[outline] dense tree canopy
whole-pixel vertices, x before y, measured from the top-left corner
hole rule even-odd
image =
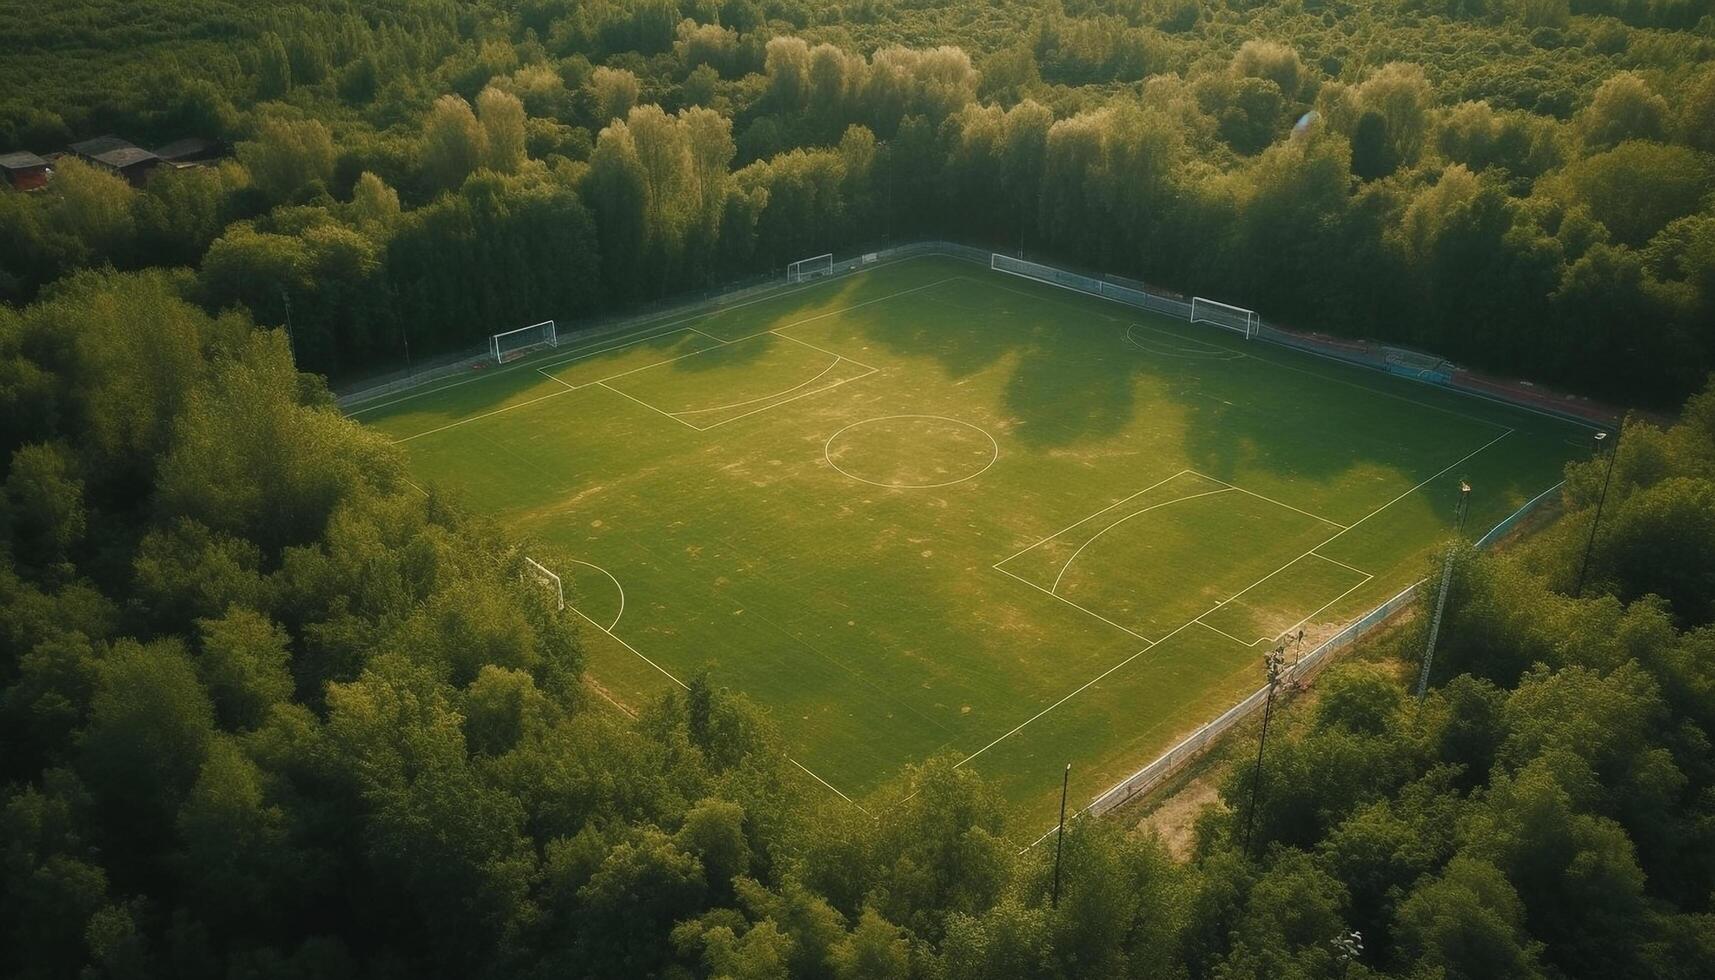
[[[216,136],[233,148],[218,166],[159,172],[141,188],[68,158],[44,192],[0,196],[0,973],[22,977],[1320,977],[1701,977],[1715,960],[1715,201],[1715,50],[1709,0],[1234,4],[711,0],[334,0],[257,6],[229,0],[90,0],[47,6],[0,0],[7,27],[0,149],[48,150],[110,130],[140,141]],[[326,382],[473,345],[499,327],[591,315],[745,277],[804,255],[926,235],[960,238],[1229,298],[1295,326],[1420,345],[1473,364],[1663,408],[1692,396],[1677,425],[1633,421],[1621,435],[1598,528],[1607,459],[1569,467],[1560,521],[1501,556],[1458,551],[1428,697],[1408,698],[1425,616],[1319,679],[1254,770],[1227,766],[1188,855],[1112,820],[1071,824],[1055,905],[1050,861],[974,773],[938,756],[909,771],[860,812],[802,778],[763,712],[704,678],[655,703],[620,707],[584,681],[578,628],[521,577],[522,543],[407,480],[399,451],[338,414]]]

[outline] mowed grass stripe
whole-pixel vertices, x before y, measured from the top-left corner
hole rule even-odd
[[[936,750],[971,759],[1018,806],[1040,817],[1052,804],[1059,768],[1074,760],[1074,791],[1094,793],[1259,682],[1255,639],[1284,623],[1326,628],[1398,590],[1449,531],[1458,478],[1475,483],[1470,531],[1476,533],[1552,483],[1578,446],[1575,427],[1160,319],[943,258],[897,264],[701,317],[687,329],[533,374],[543,386],[474,383],[363,417],[387,432],[438,431],[406,443],[414,480],[459,491],[472,506],[516,527],[541,554],[600,566],[622,583],[626,603],[615,634],[679,678],[707,668],[716,682],[747,693],[773,715],[794,758],[855,801]],[[591,677],[623,701],[648,695],[650,682],[589,628]],[[1170,496],[1208,494],[1130,518],[1089,543],[1101,528]],[[618,602],[604,598],[589,608],[604,629]],[[861,422],[914,417],[947,420],[931,425]],[[1215,348],[1235,357],[1168,356]],[[1285,364],[1332,374],[1331,385]],[[958,469],[980,448],[983,468]]]

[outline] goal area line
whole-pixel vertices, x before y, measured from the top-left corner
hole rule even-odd
[[[1406,497],[1416,492],[1461,464],[1491,447],[1515,431],[1509,428],[1500,435],[1489,441],[1433,474],[1429,477],[1383,504],[1355,522],[1342,528],[1304,552],[1270,572],[1266,575],[1194,617],[1157,639],[1145,641],[1148,645],[1138,650],[1114,666],[1109,668],[1029,718],[1011,730],[963,758],[955,764],[955,768],[961,767],[966,763],[976,758],[1002,742],[1010,738],[1049,713],[1061,706],[1094,684],[1110,675],[1120,668],[1134,661],[1143,654],[1155,649],[1163,644],[1168,640],[1194,625],[1208,625],[1200,622],[1203,617],[1209,615],[1223,606],[1230,603],[1303,559],[1310,556],[1323,557],[1317,553],[1320,549],[1386,510]],[[1063,530],[1042,540],[1005,560],[1001,564],[1040,545],[1064,532]],[[1322,607],[1326,608],[1367,583],[1371,579],[1367,579],[1335,600]],[[1027,581],[1018,576],[999,568],[997,563],[995,568],[1012,577],[1021,581]],[[1113,504],[1095,513],[1099,514],[1113,508]],[[1185,470],[1173,476],[1178,476],[1191,471]],[[1070,527],[1075,527],[1090,519],[1086,519]],[[1139,494],[1134,494],[1124,499],[1131,499]],[[1130,634],[1136,636],[1131,630],[1124,630]],[[1309,620],[1307,616],[1300,624]],[[1102,617],[1097,616],[1107,622],[1111,622]],[[1175,477],[1168,477],[1169,481]],[[1311,616],[1317,614],[1313,612]]]

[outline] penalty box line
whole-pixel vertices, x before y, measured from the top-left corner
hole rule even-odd
[[[699,330],[682,326],[746,307],[799,294],[831,283],[843,277],[829,277],[793,288],[789,287],[741,302],[717,307],[665,322],[643,322],[635,327],[618,329],[604,338],[587,341],[584,347],[622,338],[637,338],[622,347],[688,328],[723,344],[733,343]],[[532,360],[482,375],[409,393],[384,402],[357,407],[344,414],[354,418],[360,415],[467,384],[488,380],[526,368],[540,368],[539,362]],[[887,267],[910,261],[916,256],[907,256],[852,271],[853,276],[874,272]],[[930,285],[968,276],[954,276]],[[563,360],[549,365],[567,363]]]
[[[1176,628],[1156,641],[1147,641],[1150,645],[1137,651],[1114,666],[1103,672],[993,741],[967,756],[954,766],[958,768],[1014,735],[1047,714],[1056,709],[1094,684],[1135,660],[1144,653],[1160,645],[1191,626],[1200,623],[1201,618],[1207,615],[1294,564],[1305,557],[1316,555],[1317,550],[1389,508],[1396,503],[1512,434],[1515,430],[1509,428],[1498,436],[1445,467],[1405,492],[1400,494],[1350,525],[1340,530],[1300,555],[1238,592]],[[1352,590],[1348,590],[1348,594],[1366,583],[1361,583]]]
[[[707,352],[709,348],[643,366],[589,383],[607,388],[698,431],[707,431],[780,406],[797,399],[819,394],[878,373],[880,369],[861,361],[773,330],[768,330],[732,341],[724,341],[706,334],[724,345],[770,335],[829,356],[833,359],[825,369],[813,378],[776,393],[725,405],[674,412],[668,412],[638,397],[622,391],[606,382]],[[797,394],[792,393],[819,380],[838,367],[842,361],[863,369],[863,373]],[[757,408],[720,421],[705,425],[687,421],[685,417],[742,407],[759,402],[770,402]]]
[[[667,678],[683,690],[690,690],[682,680],[642,653],[630,644],[573,605],[568,604],[566,607],[594,628],[602,632]],[[872,813],[825,779],[791,756],[787,756],[787,760],[818,783],[867,816],[874,817]]]
[[[534,361],[500,369],[477,378],[471,378],[415,392],[377,404],[360,406],[344,414],[351,418],[472,383],[491,380],[528,368],[544,374],[543,368],[559,366],[688,330],[726,345],[766,333],[776,333],[783,338],[808,346],[815,346],[777,332],[798,325],[913,293],[957,280],[969,280],[966,275],[948,277],[849,306],[802,319],[788,324],[729,341],[695,328],[683,325],[756,304],[793,295],[837,281],[833,279],[822,280],[794,289],[790,289],[664,323],[645,325],[631,331],[622,331],[602,340],[590,341],[570,356],[545,362]],[[398,439],[393,442],[403,442],[525,406],[541,399],[537,399],[485,413]],[[551,379],[565,385],[568,391],[591,387],[632,372],[623,373],[577,386],[571,386],[557,378]],[[868,273],[896,263],[889,262],[869,269],[860,269],[858,273]],[[635,370],[642,370],[680,358],[663,359]],[[584,348],[609,344],[594,351]],[[607,342],[629,337],[616,345]],[[854,363],[870,367],[848,357]],[[566,391],[555,391],[554,396]]]

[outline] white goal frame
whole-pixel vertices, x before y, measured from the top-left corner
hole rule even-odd
[[[1207,323],[1240,333],[1247,339],[1255,338],[1259,329],[1260,319],[1255,311],[1200,297],[1192,297],[1190,321],[1194,323]]]
[[[524,556],[525,569],[524,574],[533,579],[539,584],[550,589],[556,598],[557,609],[565,610],[565,602],[563,584],[560,576],[528,556]]]
[[[799,283],[823,276],[831,276],[833,272],[833,257],[831,252],[795,261],[787,265],[787,282],[792,283]]]
[[[557,330],[555,321],[547,320],[532,325],[490,335],[489,353],[498,364],[521,357],[541,347],[557,348]]]

